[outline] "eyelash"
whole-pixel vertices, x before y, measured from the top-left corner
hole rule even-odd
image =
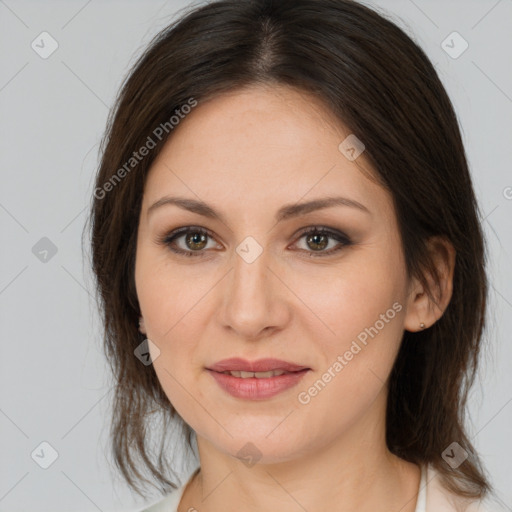
[[[205,251],[201,250],[197,251],[185,250],[173,246],[175,240],[190,233],[204,235],[214,240],[214,238],[209,230],[196,226],[186,226],[175,230],[157,239],[157,243],[168,247],[173,252],[188,257],[205,257]],[[326,257],[338,252],[343,248],[352,244],[351,240],[343,233],[336,230],[332,230],[322,226],[314,226],[305,229],[301,233],[298,240],[304,236],[313,234],[320,235],[325,235],[341,243],[335,248],[328,251],[320,251],[315,253],[314,251],[306,251],[310,257]]]

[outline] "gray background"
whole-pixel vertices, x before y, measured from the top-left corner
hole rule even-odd
[[[91,275],[81,250],[81,235],[92,191],[99,141],[105,126],[107,114],[123,77],[152,36],[172,20],[178,10],[191,3],[184,1],[59,1],[37,2],[0,0],[0,166],[2,174],[0,213],[2,236],[0,291],[2,350],[0,361],[0,511],[113,511],[141,509],[142,501],[133,496],[111,466],[108,456],[109,377],[101,346],[99,319],[92,298]],[[512,504],[512,443],[509,436],[512,423],[512,352],[511,219],[512,207],[511,142],[512,86],[512,0],[435,1],[417,0],[368,1],[383,10],[424,48],[438,70],[458,112],[490,249],[489,273],[492,285],[483,366],[471,399],[469,431],[505,503]],[[56,51],[44,60],[30,45],[45,30],[59,43]],[[441,43],[455,30],[470,44],[458,58],[449,57]],[[38,446],[45,440],[58,452],[58,459],[45,470],[30,457],[35,449],[39,463],[50,462],[50,449]],[[447,39],[452,53],[461,51],[463,41]],[[45,52],[52,48],[45,36]]]

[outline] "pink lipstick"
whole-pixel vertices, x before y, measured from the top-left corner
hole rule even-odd
[[[217,362],[206,369],[224,391],[237,398],[259,400],[270,398],[296,385],[310,369],[308,367],[273,358],[261,359],[253,362],[238,358],[231,358]]]

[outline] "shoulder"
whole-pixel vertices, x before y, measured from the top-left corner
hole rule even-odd
[[[185,489],[188,484],[192,479],[195,474],[199,468],[195,468],[195,469],[187,478],[184,484],[167,495],[159,501],[147,507],[139,512],[177,512],[178,506],[183,495]]]
[[[426,469],[426,512],[502,512],[503,509],[491,498],[487,498],[483,500],[470,500],[454,494],[449,491],[442,485],[440,475],[432,466],[428,466]]]

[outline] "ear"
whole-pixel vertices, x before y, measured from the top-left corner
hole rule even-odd
[[[147,333],[146,331],[143,317],[141,316],[139,319],[139,331],[143,334],[147,335]]]
[[[453,277],[455,265],[456,252],[450,241],[439,236],[429,238],[428,246],[432,261],[439,278],[439,283],[437,284],[432,270],[425,269],[425,277],[431,290],[432,298],[429,297],[425,288],[417,278],[413,278],[410,283],[406,314],[404,321],[405,330],[413,332],[428,328],[441,318],[451,299],[453,290]],[[420,326],[423,322],[424,327]]]

